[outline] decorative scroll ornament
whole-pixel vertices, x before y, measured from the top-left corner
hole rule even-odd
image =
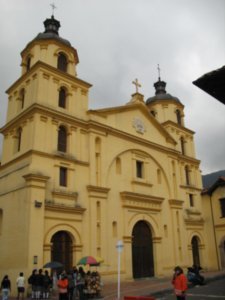
[[[136,130],[136,132],[143,134],[146,130],[145,126],[142,120],[137,117],[136,116],[133,120],[133,126]]]

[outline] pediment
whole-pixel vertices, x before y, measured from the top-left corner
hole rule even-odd
[[[176,145],[176,142],[173,138],[159,122],[152,116],[144,102],[137,102],[126,105],[96,110],[92,110],[88,111],[89,114],[92,120],[98,121],[117,130],[124,131],[129,134],[134,135],[147,140],[164,146],[168,146],[168,142],[171,145]]]

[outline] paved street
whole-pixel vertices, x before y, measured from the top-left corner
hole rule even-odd
[[[143,280],[126,280],[121,282],[121,300],[125,296],[141,296],[152,295],[158,300],[175,300],[175,296],[172,292],[171,278],[151,278]],[[221,271],[213,272],[207,272],[203,273],[207,283],[205,286],[199,287],[190,288],[188,291],[188,299],[194,300],[213,299],[225,299],[225,270]],[[102,293],[104,300],[113,300],[117,299],[117,282],[105,282]]]
[[[204,286],[194,287],[188,290],[187,295],[187,300],[203,300],[212,299],[216,300],[225,299],[225,278],[210,282],[206,285]],[[163,295],[159,296],[155,296],[156,300],[174,300],[175,298],[174,294],[170,293]]]

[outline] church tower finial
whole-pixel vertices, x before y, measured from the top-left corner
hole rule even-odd
[[[166,83],[167,82],[161,81],[161,70],[159,64],[157,64],[158,76],[158,81],[154,83],[154,85],[156,92],[155,90],[155,95],[162,94],[166,94],[166,89],[165,91]]]
[[[54,19],[54,10],[57,8],[54,3],[51,3],[50,5],[52,8],[52,16]]]
[[[138,89],[140,86],[141,88],[141,84],[139,83],[137,78],[133,81],[131,82],[135,85],[136,91],[137,94],[139,92]]]
[[[60,22],[54,18],[54,9],[56,9],[56,7],[54,3],[50,4],[50,5],[52,8],[52,15],[50,19],[46,19],[44,22],[45,29],[45,33],[53,33],[57,35],[59,35],[58,31],[60,26]]]
[[[161,81],[160,74],[161,69],[160,68],[159,64],[157,64],[158,76],[158,80]]]

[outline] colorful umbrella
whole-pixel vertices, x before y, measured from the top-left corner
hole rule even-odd
[[[98,263],[99,264],[104,262],[104,259],[102,257],[96,256],[95,257],[95,258]]]
[[[99,262],[92,256],[84,256],[86,257],[82,257],[78,262],[77,265],[86,265],[95,266],[99,264]]]

